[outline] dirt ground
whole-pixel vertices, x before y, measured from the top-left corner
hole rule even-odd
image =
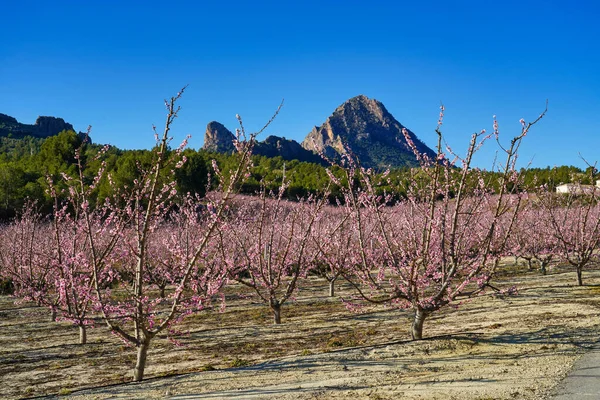
[[[510,297],[486,295],[467,301],[458,308],[449,308],[430,317],[425,324],[423,341],[409,341],[409,316],[408,311],[376,308],[362,314],[354,314],[346,310],[339,298],[328,298],[326,283],[314,277],[299,293],[295,303],[285,304],[282,313],[283,325],[271,326],[271,315],[263,305],[237,296],[241,287],[232,287],[228,296],[228,308],[223,312],[211,311],[186,319],[179,347],[163,337],[156,338],[149,353],[145,381],[138,384],[130,383],[136,350],[126,346],[100,323],[88,333],[89,344],[78,345],[78,329],[67,323],[51,323],[49,310],[27,305],[15,305],[11,297],[0,298],[0,399],[56,395],[87,399],[128,398],[281,399],[543,399],[566,374],[575,360],[597,341],[600,323],[600,271],[585,271],[585,287],[576,287],[575,272],[553,271],[545,277],[521,267],[519,273],[495,281],[499,287],[518,286],[518,294]],[[340,296],[349,295],[348,288],[339,285]]]

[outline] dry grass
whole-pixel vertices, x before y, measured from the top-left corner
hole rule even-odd
[[[17,306],[6,296],[0,297],[0,372],[3,384],[0,388],[0,398],[15,398],[54,394],[100,398],[162,398],[165,394],[210,393],[216,398],[335,398],[365,398],[369,399],[402,398],[478,399],[491,398],[541,398],[566,372],[576,357],[595,342],[600,321],[600,272],[586,272],[588,286],[576,287],[574,273],[557,272],[544,277],[520,267],[497,283],[504,288],[517,283],[519,294],[513,297],[482,296],[467,302],[457,310],[449,308],[432,316],[425,324],[426,341],[409,341],[409,315],[406,311],[377,308],[363,314],[351,314],[339,300],[326,297],[327,283],[313,278],[298,294],[296,302],[284,305],[282,326],[271,326],[271,313],[263,305],[237,295],[246,291],[237,285],[228,289],[228,307],[224,312],[210,311],[190,317],[180,329],[187,333],[181,338],[182,346],[175,346],[163,336],[155,340],[149,354],[147,377],[151,379],[140,385],[120,385],[86,394],[79,389],[129,382],[135,360],[135,349],[125,346],[102,326],[90,330],[87,345],[78,345],[78,330],[68,323],[50,323],[48,310],[28,305]],[[337,292],[342,296],[350,294],[342,284]]]

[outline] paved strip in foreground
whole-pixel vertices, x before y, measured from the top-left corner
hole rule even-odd
[[[556,388],[549,399],[554,400],[585,400],[600,399],[600,346],[597,346],[585,354],[574,365],[572,370],[567,376]]]

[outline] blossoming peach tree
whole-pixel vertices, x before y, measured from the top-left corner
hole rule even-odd
[[[182,153],[187,141],[174,151],[169,149],[171,127],[180,109],[177,104],[185,88],[166,102],[167,114],[164,130],[161,135],[155,132],[157,142],[154,151],[154,159],[149,168],[140,167],[140,176],[125,188],[116,188],[103,163],[93,180],[83,176],[84,165],[79,151],[76,156],[79,174],[75,177],[63,175],[60,187],[51,181],[50,192],[56,203],[50,228],[45,230],[44,241],[36,240],[38,220],[29,215],[14,226],[11,235],[22,238],[17,259],[13,260],[16,273],[30,278],[19,280],[19,291],[30,298],[60,310],[63,317],[72,321],[80,328],[81,342],[85,341],[85,329],[91,320],[90,313],[104,322],[113,333],[126,343],[137,348],[137,359],[134,371],[134,381],[142,380],[152,339],[162,332],[177,334],[175,327],[187,315],[207,308],[226,282],[226,264],[221,258],[215,234],[234,222],[225,218],[229,203],[240,183],[248,176],[256,133],[247,137],[241,120],[234,145],[238,151],[237,164],[228,174],[221,174],[215,162],[213,167],[221,185],[212,196],[202,199],[186,196],[182,201],[178,198],[173,175],[187,161]],[[102,204],[93,205],[93,192],[104,178],[109,182],[112,192]],[[10,250],[1,252],[4,258],[11,256]],[[36,245],[43,244],[38,252]]]
[[[310,244],[315,224],[321,217],[327,196],[313,196],[293,202],[285,201],[283,197],[287,184],[284,176],[282,185],[277,193],[269,193],[264,188],[256,200],[248,200],[239,205],[233,216],[236,222],[228,231],[220,235],[221,241],[222,258],[226,261],[232,278],[251,289],[272,311],[274,324],[281,324],[281,309],[285,302],[292,298],[301,279],[305,278],[312,265],[316,253]]]
[[[568,193],[554,193],[547,190],[538,191],[538,205],[540,209],[542,222],[545,228],[544,232],[552,237],[553,249],[556,255],[575,270],[579,287],[583,285],[583,270],[598,258],[598,248],[600,244],[600,187],[593,185],[582,185],[578,183],[572,186]],[[596,168],[591,167],[589,181],[596,182]]]
[[[157,140],[155,159],[150,170],[143,172],[142,176],[126,194],[125,206],[120,210],[120,218],[128,223],[121,236],[124,258],[114,258],[105,266],[114,273],[128,278],[121,280],[117,290],[104,289],[100,283],[101,268],[94,268],[95,301],[98,309],[110,330],[123,340],[137,347],[137,359],[134,371],[134,380],[138,381],[143,379],[148,352],[152,339],[162,332],[173,333],[176,325],[189,313],[203,310],[210,305],[211,300],[223,287],[226,275],[225,264],[219,258],[220,253],[214,247],[217,233],[229,223],[224,217],[236,188],[248,175],[251,164],[251,156],[256,134],[252,134],[247,138],[241,121],[234,144],[239,153],[236,167],[226,176],[212,163],[221,185],[213,196],[204,200],[205,206],[201,207],[191,199],[179,205],[175,202],[176,189],[173,181],[160,185],[163,172],[180,168],[185,161],[181,153],[186,144],[185,141],[169,158],[168,145],[170,140],[169,131],[180,109],[176,104],[184,90],[166,102],[167,116],[163,135],[156,134]],[[171,288],[166,294],[164,290],[152,290],[157,281],[156,273],[161,274]],[[174,237],[162,235],[166,228]],[[159,247],[167,248],[165,252],[156,252]],[[168,277],[164,272],[168,270],[173,272]]]
[[[102,167],[90,185],[81,185],[84,180],[81,162],[81,148],[74,153],[79,167],[79,176],[74,178],[63,174],[60,189],[53,179],[48,179],[49,188],[48,193],[54,200],[53,214],[48,218],[44,218],[36,212],[34,203],[27,205],[22,214],[6,228],[2,232],[0,244],[0,258],[7,267],[16,286],[15,295],[25,300],[35,301],[39,305],[49,307],[52,311],[52,320],[60,319],[71,322],[79,328],[81,345],[87,342],[87,327],[93,325],[94,297],[94,268],[100,271],[97,277],[100,286],[105,286],[111,278],[103,267],[112,255],[123,223],[116,223],[115,212],[105,205],[100,205],[92,210],[89,203],[89,196],[96,186],[103,172]]]
[[[424,322],[431,314],[453,302],[460,297],[478,293],[487,287],[506,251],[508,238],[522,207],[521,194],[515,191],[520,178],[515,167],[519,146],[530,129],[545,113],[528,125],[521,119],[521,132],[505,147],[500,146],[505,156],[504,163],[497,168],[494,181],[481,171],[472,167],[473,157],[485,142],[494,136],[500,145],[498,124],[494,119],[494,133],[488,134],[484,131],[473,134],[464,157],[460,157],[444,144],[441,128],[444,113],[443,106],[437,128],[437,153],[435,159],[419,153],[405,130],[405,138],[420,164],[420,168],[413,169],[406,198],[394,203],[390,194],[378,194],[377,187],[386,174],[378,177],[372,170],[362,168],[350,153],[341,161],[347,178],[342,182],[330,173],[331,180],[343,187],[345,209],[356,241],[354,262],[345,266],[345,277],[355,288],[358,294],[354,299],[346,299],[349,307],[361,305],[357,300],[411,309],[414,315],[411,330],[412,339],[422,339]]]

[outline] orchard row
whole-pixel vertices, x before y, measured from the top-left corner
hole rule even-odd
[[[539,264],[543,273],[553,261],[572,264],[582,285],[582,270],[594,259],[600,238],[600,208],[595,187],[558,196],[542,187],[530,194],[519,189],[522,177],[515,169],[518,148],[534,123],[521,122],[520,133],[501,149],[506,159],[493,175],[471,168],[472,157],[485,141],[500,140],[496,121],[492,135],[483,131],[473,135],[465,157],[442,149],[442,110],[438,124],[437,158],[433,159],[418,153],[406,133],[406,138],[422,167],[411,170],[402,200],[380,188],[389,184],[387,176],[362,168],[350,154],[335,162],[342,175],[330,173],[330,185],[321,193],[292,202],[284,199],[288,185],[284,172],[278,192],[262,189],[253,197],[236,195],[236,191],[249,176],[255,134],[246,137],[242,124],[237,132],[237,166],[224,175],[214,162],[213,173],[221,186],[204,197],[178,195],[175,182],[164,179],[185,165],[184,144],[176,151],[168,151],[169,132],[179,110],[176,105],[181,93],[166,103],[168,112],[164,133],[158,137],[154,163],[128,186],[115,189],[102,205],[89,201],[100,182],[113,182],[102,166],[93,180],[85,178],[82,158],[76,155],[79,174],[61,176],[60,182],[49,179],[49,194],[54,200],[54,212],[48,216],[37,214],[35,204],[29,204],[18,218],[0,230],[0,275],[13,281],[15,296],[50,308],[52,317],[70,321],[80,329],[80,343],[86,343],[86,328],[99,317],[115,335],[138,349],[134,380],[143,379],[148,349],[158,333],[177,334],[177,326],[185,317],[222,303],[224,286],[233,281],[247,286],[272,310],[274,323],[280,324],[286,304],[311,272],[328,280],[332,297],[337,279],[346,279],[355,289],[354,297],[343,299],[350,310],[369,302],[411,309],[414,314],[411,330],[413,339],[422,339],[424,322],[433,313],[457,300],[495,289],[491,282],[506,256],[518,256]],[[334,205],[329,201],[332,188],[340,195]]]

